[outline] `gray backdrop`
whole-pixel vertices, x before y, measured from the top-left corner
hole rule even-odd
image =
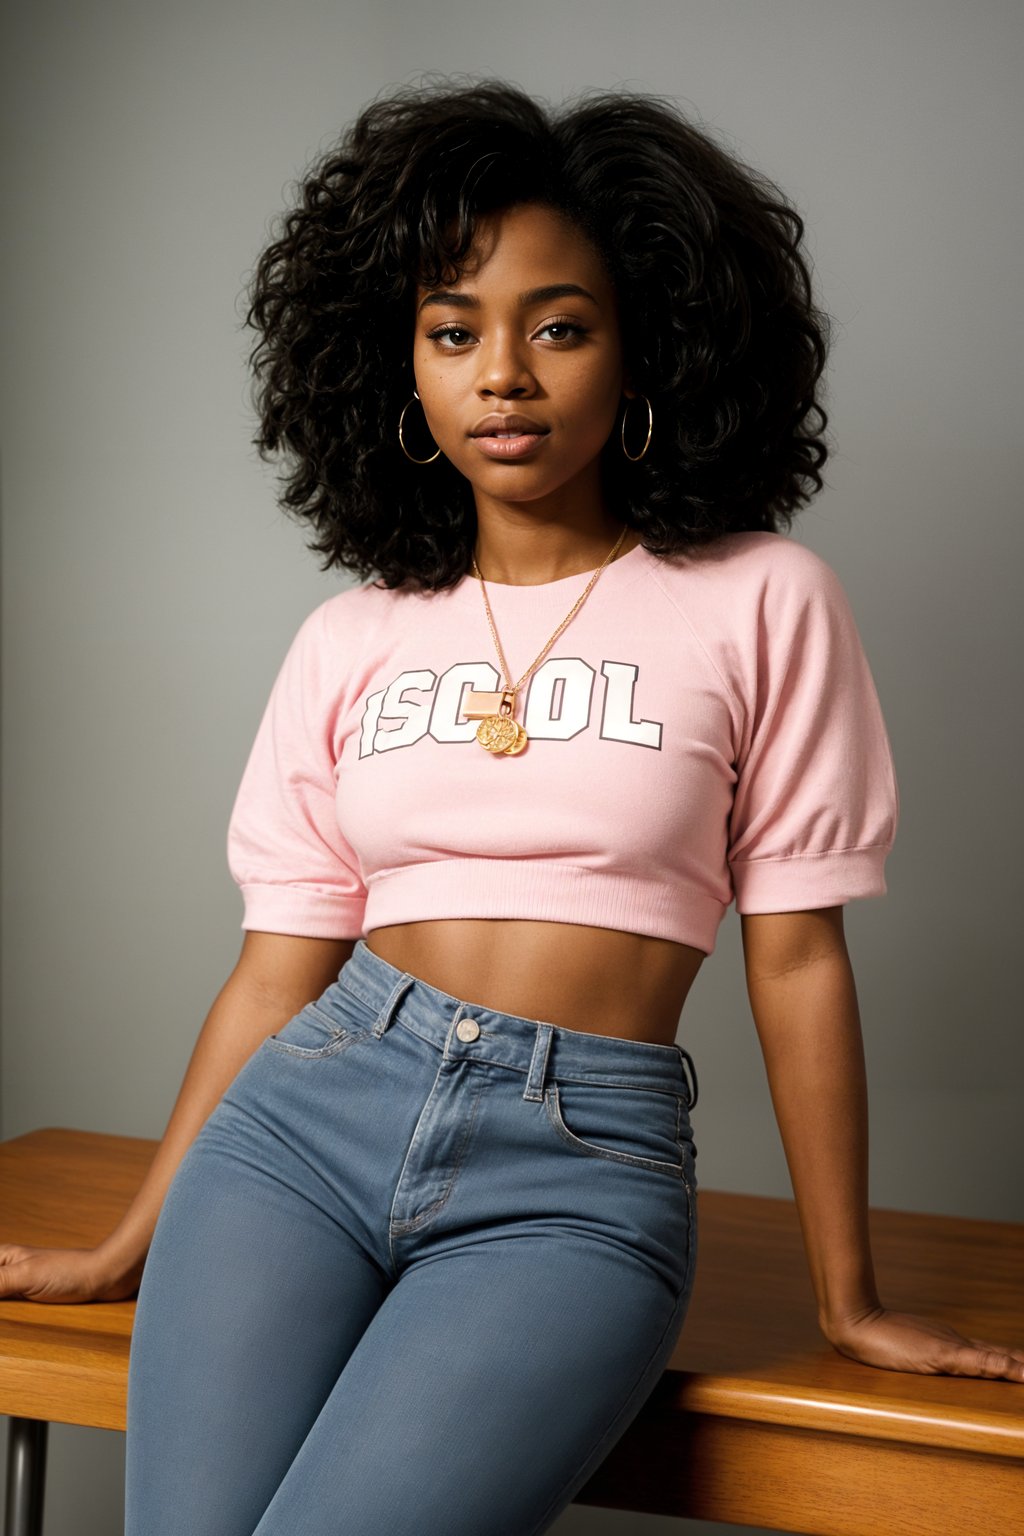
[[[666,92],[789,191],[805,214],[821,297],[837,322],[829,400],[837,446],[823,493],[795,532],[836,567],[850,596],[889,724],[903,801],[887,896],[846,909],[869,1061],[874,1205],[1024,1220],[1020,1119],[1020,583],[1021,211],[1017,170],[1022,8],[998,1],[662,0],[479,7],[460,0],[417,6],[229,0],[56,0],[9,14],[5,81],[3,434],[3,1136],[52,1125],[160,1137],[204,1015],[238,954],[241,905],[223,856],[230,804],[274,673],[301,618],[335,587],[274,503],[274,476],[250,448],[240,291],[291,181],[373,93],[428,71],[500,74],[552,99],[595,84]],[[702,1093],[694,1119],[702,1186],[778,1195],[791,1192],[743,983],[738,919],[732,911],[687,1005],[680,1035],[698,1061]],[[51,1433],[47,1536],[108,1536],[121,1528],[123,1435],[58,1426]],[[557,1528],[569,1533],[682,1532],[690,1523],[570,1509]]]

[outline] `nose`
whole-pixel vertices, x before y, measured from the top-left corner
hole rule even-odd
[[[487,341],[482,343],[478,355],[479,363],[477,385],[478,394],[482,397],[519,398],[533,394],[536,385],[527,357],[519,339],[513,335],[496,333]]]

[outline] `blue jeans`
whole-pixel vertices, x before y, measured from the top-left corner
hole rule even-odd
[[[697,1086],[692,1060],[683,1049],[574,1030],[469,1004],[391,966],[360,941],[335,982],[249,1057],[183,1158],[163,1203],[141,1280],[130,1352],[126,1452],[126,1536],[532,1536],[549,1528],[633,1421],[666,1367],[682,1329],[692,1287],[696,1254],[695,1151],[689,1117]]]

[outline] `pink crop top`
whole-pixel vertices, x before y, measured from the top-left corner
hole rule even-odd
[[[238,790],[228,829],[228,863],[244,899],[243,929],[354,939],[379,926],[443,918],[537,919],[601,926],[674,940],[712,953],[719,924],[732,900],[740,913],[803,910],[885,893],[884,863],[895,834],[900,804],[892,755],[875,687],[844,588],[822,557],[780,533],[741,531],[679,556],[658,557],[638,544],[605,568],[587,599],[518,694],[515,714],[530,738],[518,755],[489,752],[474,739],[478,721],[459,715],[466,690],[496,691],[503,685],[479,584],[471,574],[441,594],[354,586],[327,598],[300,626],[277,676]],[[587,573],[540,585],[486,584],[498,636],[518,680],[586,587]]]

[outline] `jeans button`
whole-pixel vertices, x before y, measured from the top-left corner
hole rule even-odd
[[[456,1033],[459,1039],[465,1042],[469,1042],[478,1038],[480,1034],[480,1028],[477,1022],[470,1018],[463,1018],[456,1027]]]

